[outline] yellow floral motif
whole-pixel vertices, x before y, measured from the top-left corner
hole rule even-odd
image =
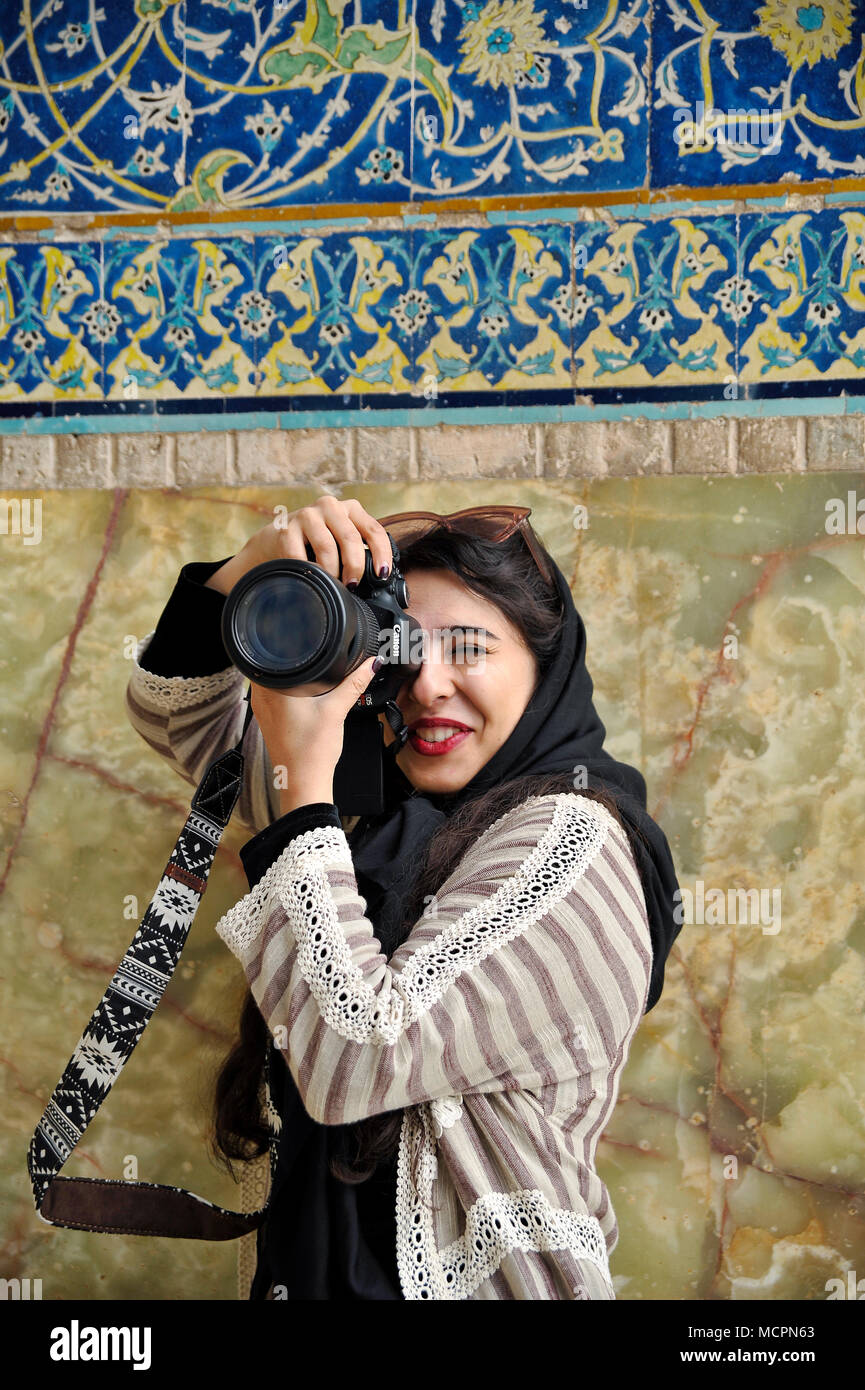
[[[851,0],[821,0],[817,3],[802,3],[798,0],[768,0],[756,11],[759,21],[756,27],[788,61],[792,70],[796,70],[806,61],[811,67],[822,58],[834,58],[838,52],[851,39]]]
[[[457,71],[477,74],[477,83],[487,83],[496,88],[502,85],[513,85],[519,75],[532,69],[535,54],[545,51],[553,52],[559,50],[556,43],[545,40],[542,22],[545,12],[534,14],[532,0],[491,0],[481,8],[476,4],[466,7],[471,17],[464,23],[461,51],[465,56]]]

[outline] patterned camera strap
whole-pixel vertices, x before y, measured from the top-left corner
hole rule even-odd
[[[215,854],[240,792],[244,760],[240,750],[252,713],[248,690],[246,718],[239,743],[210,763],[192,800],[190,812],[141,923],[73,1053],[35,1131],[28,1150],[28,1166],[38,1214],[49,1224],[94,1231],[225,1241],[243,1235],[260,1226],[268,1205],[250,1213],[232,1212],[181,1188],[138,1181],[57,1176],[99,1109],[142,1036],[176,968],[206,886]],[[278,1144],[269,1089],[268,1047],[265,1053],[265,1092],[267,1103],[271,1180],[275,1171]]]

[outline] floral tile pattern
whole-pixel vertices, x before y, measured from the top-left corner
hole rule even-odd
[[[785,179],[843,178],[865,174],[865,70],[862,43],[865,21],[864,0],[706,0],[656,0],[652,7],[654,101],[651,125],[651,183],[655,187],[770,183]]]
[[[861,393],[865,379],[865,205],[817,212],[732,214],[497,226],[425,227],[284,235],[215,235],[0,246],[0,342],[0,407],[77,401],[96,409],[175,410],[178,403],[261,406],[262,401],[321,412],[394,396],[419,409],[440,396],[563,400],[630,389],[651,400],[654,393],[691,388],[729,398],[784,384],[823,382],[827,391]]]
[[[0,12],[0,208],[8,213],[234,210],[375,203],[385,205],[458,198],[599,192],[865,176],[865,70],[862,58],[865,0],[726,0],[466,0],[279,0],[263,9],[252,0],[142,0],[96,9],[86,0],[54,0],[40,9],[9,2]]]
[[[720,383],[736,372],[736,323],[731,311],[728,288],[736,256],[737,229],[735,217],[724,216],[707,219],[681,217],[653,222],[625,221],[611,229],[599,223],[577,228],[575,258],[584,265],[580,309],[585,311],[576,351],[577,382],[581,388],[618,383],[629,386]]]
[[[642,187],[646,181],[648,138],[648,0],[422,0],[355,0],[280,0],[263,8],[251,0],[146,0],[94,10],[87,0],[56,0],[39,10],[7,4],[0,15],[0,205],[6,211],[91,209],[108,212],[155,209],[173,213],[217,206],[238,209],[338,203],[390,203],[451,196]]]
[[[865,174],[865,0],[735,0],[723,11],[688,0],[329,0],[151,0],[96,9],[86,0],[54,0],[40,9],[9,4],[0,11],[0,213],[129,215],[134,225],[0,243],[0,419],[19,409],[64,420],[63,412],[126,415],[289,409],[333,414],[336,409],[514,400],[546,406],[575,400],[735,398],[808,389],[861,394],[865,373],[865,203],[785,214],[764,203],[715,214],[685,205],[682,214],[579,216],[580,197],[665,188]],[[363,212],[355,230],[316,226],[320,211],[363,205],[389,215],[446,199],[479,200],[483,211],[443,226],[429,213],[386,230]],[[314,209],[280,233],[273,222],[209,220],[208,214],[286,212],[296,205]],[[565,212],[520,221],[521,198],[553,193]]]
[[[757,216],[744,227],[739,252],[740,298],[740,373],[743,381],[791,381],[856,378],[865,374],[865,214],[861,209],[823,213],[818,222],[806,214]]]
[[[105,399],[163,399],[168,396],[202,398],[252,394],[259,326],[267,304],[257,287],[254,247],[238,238],[105,243],[106,314],[113,330],[106,342]]]
[[[415,360],[415,381],[434,382],[438,391],[522,391],[535,387],[569,390],[571,383],[575,308],[571,263],[572,229],[558,223],[535,227],[428,231],[416,237],[415,283],[422,320],[417,326]]]
[[[416,100],[411,193],[415,199],[494,192],[498,197],[517,192],[541,193],[642,187],[645,181],[648,131],[648,0],[491,0],[437,0],[432,4],[416,0],[415,11],[420,48],[438,54],[451,68],[448,83],[453,110],[437,109],[426,91]]]
[[[111,329],[108,306],[104,298],[101,248],[92,242],[42,246],[24,244],[0,246],[0,295],[3,350],[0,354],[0,400],[52,401],[57,398],[103,400],[104,364],[104,342]]]
[[[258,346],[257,391],[262,397],[324,397],[369,393],[402,394],[411,388],[412,338],[421,307],[412,290],[412,231],[401,229],[371,237],[360,233],[256,239],[260,303],[255,331]]]

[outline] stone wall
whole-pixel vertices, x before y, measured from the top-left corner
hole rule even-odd
[[[350,484],[429,480],[598,478],[672,474],[728,475],[732,474],[861,471],[865,462],[865,416],[859,413],[811,416],[792,414],[747,419],[736,415],[704,419],[592,421],[473,426],[469,425],[382,426],[335,429],[75,435],[7,435],[0,440],[0,487],[7,489],[48,488],[186,488],[285,483],[317,484],[337,492]]]

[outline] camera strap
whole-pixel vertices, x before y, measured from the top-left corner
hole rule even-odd
[[[391,744],[384,750],[394,758],[402,749],[408,737],[409,729],[404,723],[402,712],[394,700],[390,698],[384,706],[384,712],[394,736]]]
[[[38,1215],[49,1224],[88,1231],[226,1241],[244,1235],[261,1225],[269,1203],[252,1213],[230,1211],[184,1189],[142,1181],[57,1176],[99,1110],[141,1038],[175,970],[205,889],[215,854],[241,790],[244,760],[241,749],[252,714],[250,687],[242,733],[238,744],[211,761],[192,799],[191,808],[151,902],[51,1096],[28,1148],[28,1166]],[[268,1118],[271,1192],[278,1148],[269,1089],[269,1046],[265,1052],[265,1091]]]

